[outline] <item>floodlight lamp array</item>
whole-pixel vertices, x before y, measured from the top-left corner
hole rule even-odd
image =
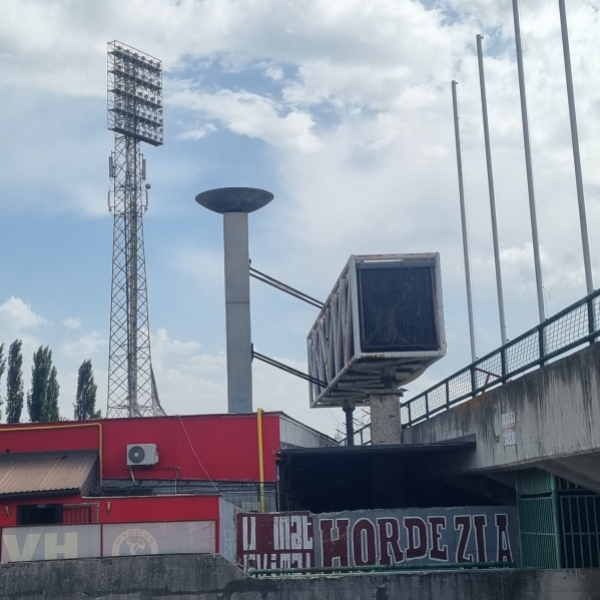
[[[108,42],[108,129],[156,146],[163,145],[162,65],[158,59],[117,41]]]

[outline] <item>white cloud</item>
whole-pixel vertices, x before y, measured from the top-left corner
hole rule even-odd
[[[155,336],[153,336],[151,341],[154,352],[153,353],[155,357],[164,358],[183,357],[187,357],[194,354],[202,348],[201,342],[192,341],[182,342],[178,340],[171,340],[165,328],[160,328]]]
[[[19,298],[11,296],[4,304],[0,305],[0,328],[4,332],[10,331],[11,336],[18,336],[22,331],[30,329],[46,323],[43,317],[32,310],[31,305],[24,302]]]
[[[176,136],[177,139],[184,140],[192,140],[197,141],[204,138],[217,130],[217,128],[211,123],[204,125],[196,126],[181,133]]]
[[[265,76],[266,76],[275,81],[279,81],[284,78],[284,73],[282,68],[275,65],[270,65],[265,68]]]
[[[97,331],[92,331],[75,342],[69,343],[65,343],[63,346],[63,351],[67,356],[84,360],[89,358],[98,351],[100,347],[108,345],[108,341],[102,337]]]
[[[161,404],[168,414],[184,414],[208,412],[226,412],[225,389],[225,356],[201,353],[202,343],[193,340],[183,341],[171,339],[163,327],[151,339],[153,363]]]
[[[15,59],[3,78],[3,84],[77,94],[102,96],[104,84],[93,75],[103,66],[106,40],[125,37],[131,45],[143,48],[162,58],[167,69],[200,57],[221,55],[236,68],[255,61],[298,63],[329,55],[340,64],[351,61],[369,62],[382,68],[403,62],[412,54],[411,64],[428,65],[426,52],[414,53],[414,44],[424,36],[435,50],[443,45],[443,14],[436,10],[427,10],[417,2],[398,3],[393,0],[375,0],[366,5],[355,0],[309,1],[301,4],[291,1],[258,0],[242,5],[232,0],[198,2],[191,0],[173,2],[166,0],[106,0],[100,3],[82,5],[70,0],[49,0],[41,4],[33,0],[5,0],[0,23],[0,36],[4,41],[4,54]]]
[[[253,138],[258,138],[276,146],[308,152],[318,148],[319,142],[313,133],[314,121],[310,114],[281,104],[268,97],[244,91],[236,92],[228,90],[220,90],[213,95],[193,89],[187,82],[182,82],[175,91],[169,94],[167,101],[173,106],[205,114],[206,118],[216,120],[235,133]]]
[[[63,324],[67,329],[71,330],[75,330],[81,327],[82,323],[81,319],[78,317],[70,317],[68,318],[63,320]]]

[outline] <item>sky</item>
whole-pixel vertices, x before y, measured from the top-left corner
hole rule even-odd
[[[164,61],[165,144],[159,148],[143,145],[151,191],[144,223],[153,363],[162,404],[168,414],[226,413],[225,334],[221,217],[196,205],[194,196],[214,187],[253,186],[273,191],[276,200],[250,217],[251,265],[317,298],[325,300],[350,254],[437,252],[441,254],[448,354],[408,388],[407,399],[468,364],[470,357],[450,81],[457,79],[476,320],[477,354],[482,357],[500,344],[475,36],[483,33],[489,112],[508,334],[512,339],[538,322],[511,1],[507,0],[117,0],[1,0],[0,13],[0,343],[23,339],[25,390],[30,387],[31,357],[38,345],[49,345],[59,374],[61,414],[72,418],[78,366],[91,358],[98,387],[98,407],[106,411],[112,241],[112,217],[107,210],[108,158],[115,139],[106,124],[106,43],[116,39]],[[525,69],[546,308],[550,316],[586,294],[558,8],[558,2],[523,0],[521,8]],[[593,268],[596,281],[600,281],[600,245],[595,234],[600,220],[600,61],[596,60],[600,5],[597,0],[571,0],[567,3],[575,93]],[[252,337],[257,351],[306,371],[306,337],[318,311],[259,282],[252,281]],[[254,406],[283,412],[332,435],[344,420],[340,409],[309,409],[307,383],[266,365],[254,363]]]

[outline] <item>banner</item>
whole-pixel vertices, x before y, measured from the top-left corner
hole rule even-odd
[[[102,556],[121,556],[163,554],[212,553],[216,552],[216,526],[214,521],[197,521],[195,522],[161,522],[122,524],[111,524],[103,525],[102,534]]]
[[[101,556],[101,538],[100,525],[88,525],[14,527],[2,528],[1,563],[76,558],[88,558]]]
[[[306,568],[315,566],[314,549],[313,517],[309,512],[278,514],[274,513],[262,514],[249,514],[237,513],[237,524],[238,566],[244,570],[257,569]]]
[[[238,513],[238,565],[245,570],[255,568],[264,569],[322,567],[345,567],[418,563],[494,562],[499,561],[520,563],[516,507],[463,507],[465,508],[401,509],[359,511],[314,515],[307,513],[253,515]]]
[[[219,551],[220,555],[230,562],[235,564],[236,560],[236,542],[235,519],[235,511],[236,507],[232,503],[225,501],[221,496],[219,499]]]
[[[53,525],[29,527],[9,527],[1,530],[0,559],[1,563],[45,560],[159,554],[216,553],[216,521],[195,521],[193,522],[174,522],[118,524]]]

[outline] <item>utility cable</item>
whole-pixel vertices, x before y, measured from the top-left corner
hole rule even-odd
[[[191,440],[183,422],[181,416],[177,415],[181,424],[187,439],[191,449],[198,463],[217,492],[218,496],[222,496],[222,494],[218,487],[215,484],[200,460],[192,444]]]

